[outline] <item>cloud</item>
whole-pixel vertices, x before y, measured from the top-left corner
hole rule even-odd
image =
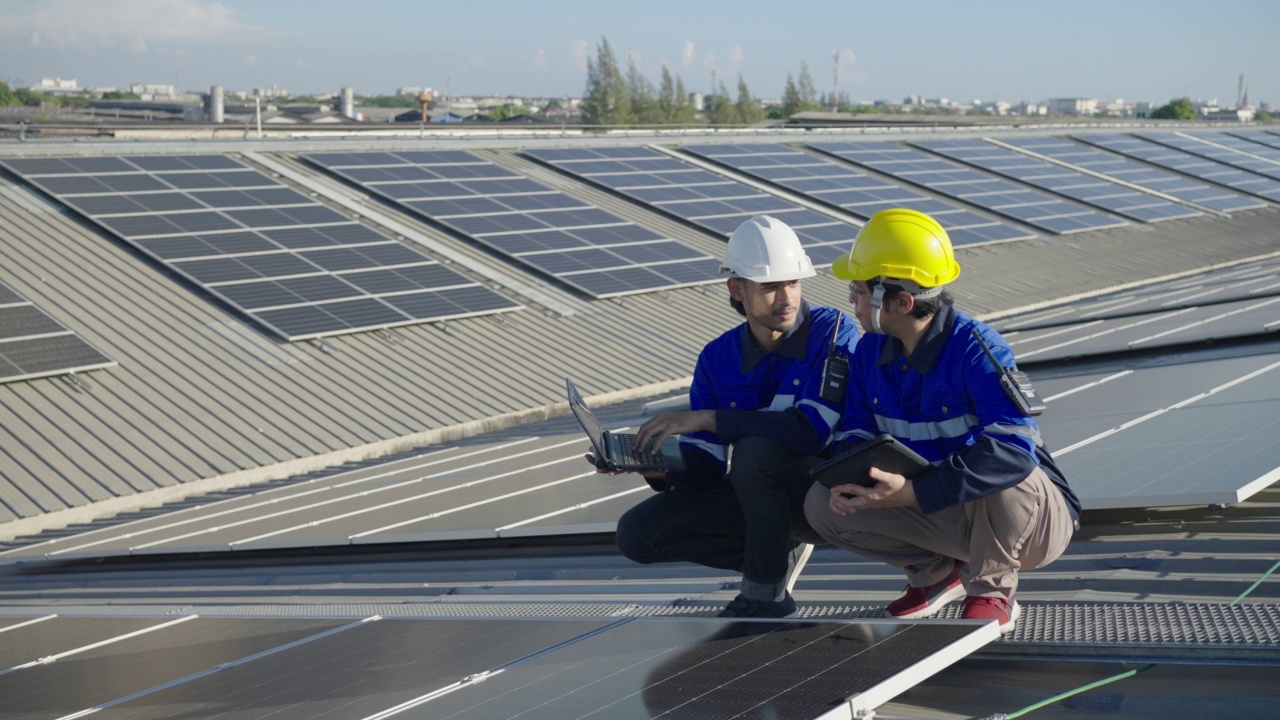
[[[480,56],[473,55],[469,57],[466,67],[470,69],[485,69],[487,65],[486,61]]]
[[[850,49],[845,48],[837,53],[836,59],[840,81],[842,85],[847,82],[854,85],[867,85],[867,79],[864,73],[856,67],[857,57],[855,53]]]
[[[296,66],[303,69],[309,69],[313,67],[313,63],[303,58],[299,57],[294,60]]]
[[[259,62],[256,56],[252,53],[247,53],[245,57],[245,64],[249,66],[257,66]]]
[[[550,68],[545,49],[539,49],[533,57],[531,63],[536,69],[543,70],[549,70]]]
[[[589,43],[583,39],[573,39],[569,41],[571,62],[576,69],[586,71],[589,54]]]
[[[736,45],[729,48],[726,54],[726,58],[730,71],[736,71],[740,69],[744,58],[744,53],[741,47]]]
[[[696,51],[694,43],[686,40],[683,44],[681,55],[681,67],[686,70],[691,68],[696,57]]]
[[[145,52],[157,45],[193,42],[226,42],[229,38],[238,41],[269,36],[269,30],[248,24],[237,17],[237,12],[220,3],[203,0],[40,0],[26,5],[26,12],[0,14],[0,37],[25,39],[30,46],[63,49],[121,48],[133,52]]]

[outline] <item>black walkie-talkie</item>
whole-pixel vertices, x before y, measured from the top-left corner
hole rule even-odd
[[[847,385],[850,374],[850,367],[848,358],[836,351],[841,315],[837,311],[827,359],[824,364],[820,396],[824,401],[843,404]]]
[[[1000,372],[1000,383],[1006,394],[1018,407],[1024,415],[1035,417],[1041,415],[1047,408],[1046,404],[1040,399],[1029,377],[1023,372],[1017,369],[1003,366],[981,337],[980,333],[975,329],[971,333],[991,362]]]

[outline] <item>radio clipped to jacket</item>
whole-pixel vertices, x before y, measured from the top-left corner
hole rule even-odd
[[[1005,393],[1024,415],[1035,417],[1040,415],[1048,408],[1036,391],[1029,377],[1023,372],[1014,368],[1003,366],[984,341],[979,332],[975,329],[971,332],[977,342],[991,362],[1000,372],[1000,383]]]
[[[829,350],[824,366],[822,378],[822,385],[819,395],[823,400],[832,403],[843,404],[850,373],[850,366],[848,358],[836,351],[838,335],[840,327],[841,314],[837,312],[832,335]]]

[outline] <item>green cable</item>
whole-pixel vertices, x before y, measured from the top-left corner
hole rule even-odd
[[[1157,666],[1157,664],[1153,663],[1137,669],[1128,671],[1102,680],[1097,681],[1039,702],[1010,714],[1002,716],[1008,720],[1018,718],[1030,712],[1069,697],[1110,683],[1119,680],[1139,674]]]
[[[1275,571],[1280,567],[1280,561],[1277,561],[1265,574],[1256,581],[1230,604],[1232,606],[1236,605],[1237,603],[1248,595],[1271,575]]]
[[[1158,663],[1152,663],[1142,667],[1091,683],[1036,703],[1010,714],[1000,714],[989,716],[985,720],[1014,720],[1026,714],[1061,700],[1116,681],[1136,675],[1156,667]],[[1234,606],[1246,597],[1280,567],[1279,560],[1274,565],[1237,598],[1231,602],[1229,606]]]

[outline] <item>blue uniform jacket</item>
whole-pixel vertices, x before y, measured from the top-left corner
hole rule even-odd
[[[1014,367],[1014,353],[995,330],[948,305],[940,310],[910,357],[904,357],[901,341],[883,334],[866,334],[854,350],[845,412],[836,432],[836,453],[883,432],[893,435],[935,465],[913,483],[920,510],[926,514],[998,492],[1023,480],[1039,463],[1061,492],[1077,520],[1081,505],[1041,440],[1036,420],[1023,414],[1000,386],[1000,373],[971,335],[976,329],[1002,365]]]
[[[708,343],[699,355],[690,392],[690,410],[716,409],[716,433],[698,432],[680,437],[687,470],[668,474],[667,482],[674,483],[686,477],[696,482],[709,482],[725,477],[728,445],[750,435],[765,436],[800,454],[820,454],[830,446],[843,405],[820,398],[824,362],[828,356],[836,317],[841,318],[836,343],[837,352],[849,357],[858,338],[857,321],[838,309],[801,303],[797,325],[773,353],[760,353],[745,322]]]

